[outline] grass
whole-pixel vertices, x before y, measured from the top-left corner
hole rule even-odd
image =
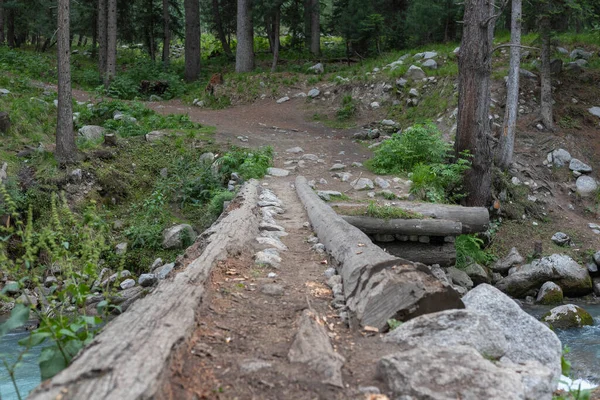
[[[421,219],[426,218],[421,214],[405,210],[398,207],[387,205],[378,205],[372,201],[366,206],[362,207],[336,207],[336,211],[338,214],[352,216],[365,216],[387,220],[394,219]]]

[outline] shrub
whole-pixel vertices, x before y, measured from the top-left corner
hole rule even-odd
[[[413,182],[410,192],[420,199],[425,201],[442,203],[447,202],[454,203],[465,197],[462,184],[463,175],[470,167],[471,163],[466,157],[460,157],[456,163],[444,164],[440,163],[432,164],[418,164],[410,175]]]
[[[345,95],[342,100],[342,104],[341,108],[337,112],[337,119],[341,121],[346,120],[352,118],[355,114],[357,110],[357,106],[355,101],[351,95]]]
[[[468,266],[472,262],[484,265],[488,265],[495,260],[495,256],[482,248],[483,242],[482,240],[473,235],[461,235],[457,237],[455,244],[456,250],[456,268],[462,269]]]

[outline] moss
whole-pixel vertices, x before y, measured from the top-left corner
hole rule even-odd
[[[593,325],[593,319],[587,311],[580,307],[570,304],[566,305],[560,306],[553,309],[542,316],[541,320],[549,324],[552,329],[561,329],[578,328],[589,325]]]
[[[544,305],[555,305],[562,304],[563,300],[563,294],[561,290],[549,290],[538,303]]]

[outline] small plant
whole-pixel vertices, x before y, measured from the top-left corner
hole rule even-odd
[[[387,323],[390,331],[396,330],[395,329],[402,325],[402,322],[395,319],[390,319],[386,321],[388,322]]]
[[[391,219],[418,219],[425,218],[421,214],[408,211],[401,209],[402,208],[386,205],[382,206],[378,205],[373,201],[371,201],[368,206],[354,208],[342,207],[337,210],[341,215],[362,216],[366,216],[388,220]]]
[[[357,110],[357,106],[356,102],[351,95],[345,95],[342,100],[341,108],[337,112],[337,119],[340,121],[344,121],[350,119],[355,115]]]
[[[464,173],[472,166],[466,155],[458,159],[455,163],[443,164],[444,163],[429,164],[420,164],[415,167],[410,175],[409,175],[413,182],[410,192],[420,199],[431,202],[442,203],[455,203],[466,196],[463,191],[462,183]]]
[[[455,246],[456,248],[456,268],[463,269],[467,267],[472,262],[484,265],[488,265],[495,260],[495,256],[482,248],[484,242],[473,235],[461,235],[456,238]]]

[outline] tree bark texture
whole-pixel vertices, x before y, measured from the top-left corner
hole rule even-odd
[[[58,109],[56,135],[56,158],[59,163],[74,163],[77,159],[77,149],[73,129],[72,93],[71,88],[70,47],[70,0],[60,0],[58,3],[57,40],[58,62]]]
[[[4,26],[4,10],[3,6],[4,0],[0,0],[0,45],[3,45],[5,41]]]
[[[213,18],[215,22],[215,26],[217,33],[219,39],[222,45],[223,49],[225,53],[228,57],[233,58],[233,56],[229,42],[228,42],[224,31],[223,24],[221,16],[219,0],[212,0]]]
[[[496,155],[496,164],[500,169],[505,170],[509,168],[512,162],[516,132],[516,127],[518,115],[519,86],[520,74],[519,74],[521,50],[520,46],[521,40],[522,0],[512,0],[511,23],[511,44],[513,45],[510,50],[510,62],[507,86],[507,96],[503,126]]]
[[[447,267],[454,266],[456,261],[456,251],[454,243],[434,244],[428,244],[416,242],[405,242],[395,241],[393,242],[379,243],[375,242],[389,253],[398,257],[415,262],[419,262],[427,265],[438,264],[443,267]]]
[[[200,19],[199,0],[184,0],[185,14],[185,79],[188,83],[198,79],[200,72]]]
[[[6,38],[8,45],[10,48],[14,48],[16,44],[15,39],[15,11],[11,9],[9,9],[7,13],[7,29]]]
[[[279,38],[280,34],[281,7],[281,4],[276,4],[273,17],[273,59],[272,63],[271,72],[275,72],[277,67],[278,59],[279,61],[280,42]]]
[[[462,234],[462,223],[455,221],[436,219],[393,219],[387,220],[363,216],[342,216],[345,221],[367,234],[413,235],[432,236],[457,236]]]
[[[170,59],[170,39],[171,41],[170,23],[169,0],[162,0],[163,10],[163,28],[164,32],[163,41],[163,49],[162,58],[165,68],[169,67]]]
[[[467,0],[465,4],[463,36],[459,57],[459,99],[455,148],[457,157],[463,152],[468,151],[471,155],[472,168],[465,175],[465,188],[467,192],[466,202],[467,206],[486,206],[491,197],[492,153],[490,141],[491,129],[489,118],[490,98],[491,53],[493,41],[494,15],[494,7],[493,0]]]
[[[551,29],[549,17],[543,17],[540,22],[541,39],[542,43],[541,60],[541,94],[540,115],[542,123],[547,130],[554,130],[553,116],[552,93],[551,70],[550,53],[551,55]]]
[[[117,0],[107,0],[108,11],[107,12],[107,55],[105,81],[105,87],[108,87],[116,75],[117,49]]]
[[[107,0],[98,0],[97,13],[97,27],[98,55],[98,66],[99,72],[104,82],[106,74],[107,50],[107,37],[107,13],[108,9],[107,4]]]
[[[174,276],[161,281],[153,292],[135,302],[127,311],[108,323],[90,345],[82,351],[69,367],[41,385],[28,396],[32,400],[53,400],[59,398],[63,400],[91,400],[162,399],[169,398],[161,393],[165,378],[169,376],[169,364],[177,350],[188,341],[198,325],[197,314],[205,294],[204,286],[213,266],[231,255],[238,254],[258,232],[259,217],[257,208],[259,183],[255,180],[250,180],[242,187],[237,198],[239,207],[228,210],[221,219],[200,237],[207,242],[204,251],[180,272]]]
[[[311,41],[310,50],[313,55],[317,57],[320,53],[320,4],[319,0],[311,0],[311,8],[310,12],[311,20]]]
[[[251,72],[254,68],[253,30],[252,11],[252,0],[238,0],[237,27],[237,37],[238,41],[236,51],[236,73]]]

